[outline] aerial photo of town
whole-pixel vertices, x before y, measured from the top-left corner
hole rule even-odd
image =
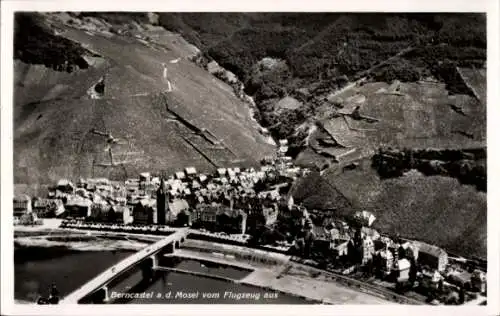
[[[75,12],[16,12],[14,18],[14,160],[14,297],[16,304],[328,304],[487,305],[486,158],[486,13],[269,13]]]

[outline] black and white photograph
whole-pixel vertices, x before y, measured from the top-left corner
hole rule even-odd
[[[357,305],[369,315],[371,307],[477,308],[477,314],[488,314],[498,307],[498,248],[487,247],[497,236],[498,218],[488,218],[488,192],[496,192],[487,174],[495,163],[487,149],[494,135],[487,132],[487,108],[490,95],[490,60],[489,19],[498,19],[486,9],[473,11],[338,11],[333,4],[320,11],[278,9],[273,11],[193,10],[124,10],[115,2],[113,9],[61,10],[31,9],[11,10],[10,51],[6,56],[2,29],[2,271],[8,261],[11,292],[1,294],[11,305],[37,311],[65,308],[66,313],[88,307],[117,306],[119,312],[140,304],[142,309],[237,304],[242,310],[257,305],[297,306],[304,313],[314,307]],[[13,71],[8,82],[3,72]],[[496,124],[489,112],[488,124]]]

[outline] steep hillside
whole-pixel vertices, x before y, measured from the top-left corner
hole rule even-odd
[[[324,178],[314,173],[299,184],[295,192],[296,201],[312,209],[328,209],[335,210],[336,214],[342,216],[352,215],[356,210],[368,210],[374,213],[377,219],[374,223],[374,227],[385,233],[410,238],[414,238],[438,245],[455,254],[471,257],[487,258],[487,198],[486,193],[477,191],[474,186],[461,184],[456,179],[439,176],[428,176],[412,171],[401,177],[382,181],[377,174],[370,166],[370,161],[363,161],[357,169],[342,172]]]
[[[414,82],[432,75],[447,85],[448,91],[458,94],[471,94],[453,70],[456,66],[481,68],[486,61],[486,20],[484,14],[378,13],[276,13],[161,13],[158,23],[168,29],[179,32],[189,41],[197,44],[208,59],[213,58],[222,66],[236,74],[245,83],[247,92],[256,98],[262,122],[278,138],[292,138],[293,129],[281,127],[288,124],[300,125],[304,120],[288,120],[288,113],[278,114],[269,103],[274,104],[284,97],[291,96],[297,97],[304,101],[304,107],[294,112],[305,112],[305,117],[312,117],[327,94],[364,76],[369,80],[391,82],[397,79],[404,82]],[[284,72],[270,72],[264,76],[255,77],[253,68],[265,57],[279,58],[286,61],[289,69]]]
[[[258,126],[250,116],[247,106],[235,96],[230,88],[188,60],[189,56],[195,54],[196,50],[176,35],[153,28],[136,28],[134,33],[119,34],[110,32],[112,25],[94,18],[58,14],[43,16],[50,24],[49,29],[57,29],[56,39],[81,45],[80,55],[89,65],[86,69],[74,68],[71,72],[48,68],[39,61],[15,59],[14,149],[15,183],[43,183],[52,182],[61,177],[109,176],[113,178],[123,178],[145,170],[156,172],[166,171],[171,172],[191,164],[201,170],[213,170],[217,165],[255,164],[264,156],[270,154],[273,149],[258,132]],[[111,134],[122,142],[113,147],[114,164],[125,161],[124,165],[108,166],[111,159],[105,151],[106,138],[91,132],[92,129]],[[167,63],[168,77],[172,90],[168,92],[168,84],[163,75],[162,63]],[[99,81],[103,84],[101,93],[96,92]]]

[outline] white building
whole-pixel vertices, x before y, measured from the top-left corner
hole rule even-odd
[[[397,263],[395,268],[397,273],[397,282],[404,282],[408,280],[409,278],[409,273],[411,265],[409,261],[406,259],[399,259]]]
[[[183,171],[179,171],[175,173],[175,177],[180,180],[185,179],[186,177],[185,173]]]
[[[25,214],[33,212],[32,211],[32,203],[31,198],[27,195],[22,194],[24,195],[18,195],[14,197],[13,202],[13,211],[14,217],[20,217]]]
[[[187,167],[186,169],[185,167],[185,172],[187,176],[193,176],[197,174],[197,172],[195,168],[193,167]]]
[[[367,211],[363,211],[361,212],[357,212],[354,217],[363,222],[363,225],[370,227],[376,219],[376,217],[371,213]]]

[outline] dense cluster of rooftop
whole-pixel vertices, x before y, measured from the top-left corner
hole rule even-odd
[[[189,226],[195,229],[251,237],[236,239],[251,246],[264,245],[277,246],[311,264],[340,273],[361,277],[384,286],[407,292],[414,291],[422,293],[431,301],[450,303],[462,303],[474,296],[473,292],[485,293],[485,274],[474,266],[463,264],[452,258],[441,248],[420,242],[382,236],[371,226],[376,219],[375,215],[367,211],[358,211],[349,220],[325,217],[322,223],[313,223],[315,211],[295,204],[290,189],[295,179],[307,174],[308,170],[295,167],[282,150],[276,158],[265,160],[259,169],[221,168],[214,174],[198,173],[195,168],[189,167],[169,177],[155,177],[143,172],[138,179],[130,179],[124,182],[114,182],[107,179],[80,179],[75,185],[69,180],[61,180],[50,190],[48,198],[34,198],[19,196],[14,198],[14,215],[17,220],[26,223],[34,223],[38,217],[63,217],[69,219],[65,225],[80,227],[82,223],[91,223],[100,227],[108,226],[133,227],[157,226],[157,234],[169,226]],[[284,141],[280,147],[288,145]]]

